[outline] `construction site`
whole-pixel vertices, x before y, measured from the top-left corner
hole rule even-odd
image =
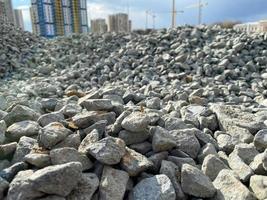
[[[38,34],[23,31],[19,26],[11,22],[7,15],[0,17],[0,200],[253,200],[267,200],[267,33],[259,30],[251,31],[203,24],[203,10],[207,3],[200,1],[189,7],[198,8],[198,25],[177,26],[176,15],[184,11],[176,8],[176,2],[172,1],[172,11],[167,12],[170,17],[170,28],[150,30],[132,31],[132,19],[125,13],[112,14],[108,19],[110,25],[106,24],[104,19],[98,18],[99,23],[105,24],[104,29],[95,23],[93,28],[97,32],[88,32],[88,20],[83,17],[86,9],[86,1],[32,1],[31,15],[36,20],[33,27]],[[144,16],[151,19],[155,18],[156,12],[147,11]],[[38,14],[44,12],[46,17],[41,18]]]

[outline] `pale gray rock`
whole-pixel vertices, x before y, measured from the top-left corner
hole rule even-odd
[[[121,124],[124,129],[133,132],[142,132],[146,130],[149,124],[149,122],[148,118],[144,113],[138,112],[133,112],[125,118],[123,119],[122,124]]]
[[[137,184],[133,189],[132,194],[132,199],[135,200],[175,200],[176,196],[174,188],[170,180],[166,175],[162,174],[161,175],[157,175],[150,178],[148,178],[144,179]]]
[[[111,100],[107,99],[90,99],[86,100],[79,104],[81,105],[81,106],[86,108],[86,110],[91,111],[108,111],[112,110],[113,106],[111,102]]]
[[[27,154],[24,159],[26,160],[24,161],[38,168],[43,168],[48,166],[52,164],[51,161],[51,159],[49,155],[44,153],[29,153],[31,154]]]
[[[153,129],[155,130],[152,130],[153,134],[152,145],[154,153],[155,152],[165,151],[170,150],[176,146],[176,144],[175,137],[172,135],[165,129],[158,126]]]
[[[256,147],[258,151],[262,152],[263,151],[267,148],[267,129],[263,129],[263,130],[258,131],[254,138],[253,142],[255,147]]]
[[[50,156],[52,165],[56,165],[63,164],[71,162],[79,162],[83,165],[82,166],[83,171],[87,170],[93,167],[93,164],[88,157],[84,154],[77,151],[76,149],[68,147],[63,147],[65,148],[60,148],[54,149],[50,151]]]
[[[59,112],[53,112],[51,113],[45,114],[40,116],[38,119],[38,123],[43,127],[44,127],[51,123],[56,122],[61,122],[65,119],[63,114]]]
[[[67,136],[72,134],[72,131],[64,127],[61,123],[55,122],[49,124],[43,128],[42,129],[38,136],[38,142],[39,146],[49,149],[51,149],[57,144],[64,140]]]
[[[195,129],[185,129],[183,130],[175,130],[170,132],[172,136],[174,136],[176,144],[177,144],[177,148],[181,150],[189,155],[193,158],[196,158],[198,154],[200,149],[200,145],[199,142],[194,133],[195,131]]]
[[[104,164],[111,165],[118,164],[125,153],[125,145],[124,141],[118,138],[111,137],[107,137],[103,139],[89,145],[88,148],[88,153],[98,160],[99,161]]]
[[[125,197],[124,196],[126,189],[127,183],[129,179],[129,177],[128,173],[124,171],[111,168],[112,167],[105,166],[103,170],[102,177],[100,183],[99,191],[100,193],[100,199],[116,199],[121,200]]]
[[[121,165],[121,168],[127,172],[128,172],[129,176],[136,176],[140,173],[152,167],[153,165],[153,163],[143,155],[131,149],[126,147],[126,152],[124,156],[122,157],[120,165]]]
[[[185,164],[182,166],[181,175],[181,182],[182,190],[187,194],[197,197],[205,198],[209,198],[214,196],[216,192],[216,190],[213,185],[209,177],[205,176],[203,172],[197,168],[187,164]]]
[[[40,128],[38,123],[34,121],[22,121],[13,124],[7,128],[5,135],[8,140],[13,141],[19,141],[19,139],[23,136],[31,137],[34,136],[38,135],[39,130]]]
[[[91,173],[82,173],[80,180],[79,180],[77,185],[67,197],[67,200],[85,200],[92,199],[93,195],[97,189],[99,185],[99,180],[97,176],[95,174]]]
[[[266,184],[267,180],[267,176],[257,175],[253,175],[250,179],[250,187],[252,191],[259,200],[263,200],[267,198],[267,186]]]
[[[221,170],[225,169],[229,169],[229,167],[221,160],[216,156],[214,155],[210,154],[206,156],[203,162],[201,170],[202,170],[205,175],[209,177],[211,181],[214,181],[217,176]]]
[[[42,192],[46,194],[53,194],[61,196],[65,196],[69,195],[72,190],[76,187],[82,175],[82,165],[78,162],[72,162],[68,163],[59,165],[51,166],[41,169],[33,173],[29,178],[29,182],[33,183],[32,184],[33,189],[36,191]]]
[[[7,126],[9,126],[13,124],[14,123],[27,120],[37,121],[38,117],[39,119],[40,114],[33,110],[25,106],[20,105],[16,105],[3,119],[6,123]]]
[[[220,171],[220,172],[214,181],[213,184],[217,190],[216,194],[214,198],[214,199],[219,200],[255,200],[257,199],[251,191],[244,185],[240,182],[238,178],[234,175],[233,171],[224,169],[225,170]]]
[[[182,190],[180,183],[181,179],[181,176],[180,171],[178,166],[173,163],[169,161],[163,160],[161,163],[161,167],[159,173],[161,174],[165,174],[171,181],[175,190],[177,200],[178,199],[182,199],[180,200],[187,199],[186,196]]]

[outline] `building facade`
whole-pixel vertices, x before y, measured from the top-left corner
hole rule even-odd
[[[24,26],[23,17],[22,10],[18,9],[14,9],[14,23],[15,25],[23,30],[24,30]]]
[[[103,33],[107,32],[108,28],[107,27],[106,20],[104,19],[93,19],[95,20],[91,20],[91,31],[94,33]]]
[[[238,24],[234,26],[234,30],[241,31],[249,33],[260,32],[267,32],[267,20],[262,20],[258,22],[253,22],[241,24]]]
[[[33,32],[37,34],[48,38],[58,36],[69,35],[73,33],[84,33],[88,32],[87,8],[86,4],[86,0],[32,0],[31,15],[33,27]]]
[[[5,21],[7,21],[11,23],[14,23],[14,16],[12,4],[12,0],[0,0],[0,18]]]
[[[117,13],[119,14],[109,15],[108,18],[108,31],[111,32],[130,32],[131,30],[131,21],[129,21],[128,15],[124,13]]]

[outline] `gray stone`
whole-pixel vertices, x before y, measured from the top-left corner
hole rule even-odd
[[[148,117],[144,114],[140,112],[133,112],[125,118],[124,119],[121,124],[124,129],[133,132],[142,132],[146,130],[149,124],[149,122]]]
[[[174,137],[177,144],[177,148],[181,150],[189,155],[193,158],[196,158],[200,149],[200,145],[198,140],[195,136],[194,131],[195,133],[195,129],[185,129],[183,130],[175,130],[170,132]]]
[[[252,169],[238,156],[236,152],[232,152],[229,156],[228,161],[230,168],[238,175],[241,180],[245,182],[249,180],[249,179],[254,173]]]
[[[186,196],[182,190],[180,183],[181,179],[181,175],[180,172],[179,167],[172,162],[164,160],[163,160],[161,164],[161,167],[159,173],[161,174],[165,174],[170,179],[175,190],[176,195],[176,199],[182,199],[180,200],[187,199]]]
[[[55,122],[49,124],[42,129],[38,137],[38,142],[39,146],[49,149],[51,149],[57,144],[65,139],[68,135],[72,134],[72,131],[71,131],[63,126],[61,123]]]
[[[84,101],[83,102],[79,104],[84,107],[89,111],[110,111],[113,107],[112,102],[111,104],[111,100],[107,99],[89,99]]]
[[[255,156],[253,161],[249,164],[249,167],[253,170],[255,174],[261,175],[265,175],[266,173],[265,169],[263,167],[263,160],[265,155],[263,154],[265,153],[261,153]]]
[[[168,156],[168,159],[167,160],[172,162],[176,164],[179,168],[183,168],[181,167],[185,164],[188,164],[193,166],[197,166],[196,165],[195,161],[191,158],[184,158],[172,156]]]
[[[132,199],[135,200],[175,200],[176,196],[174,188],[170,180],[166,175],[162,174],[161,175],[157,175],[150,178],[148,178],[144,179],[137,184],[134,188],[132,194]]]
[[[236,145],[234,149],[233,153],[235,153],[248,165],[252,162],[256,155],[260,154],[259,153],[256,149],[254,145],[252,143],[250,144],[241,143],[237,145]]]
[[[215,148],[212,144],[209,143],[207,144],[201,148],[199,153],[198,158],[197,156],[199,162],[202,163],[206,156],[213,154],[211,155],[217,155],[217,152]]]
[[[31,137],[37,135],[38,135],[39,129],[39,125],[37,122],[33,121],[22,121],[13,124],[7,128],[5,136],[11,141],[19,141],[19,139],[23,136]]]
[[[78,182],[81,178],[82,174],[82,166],[80,163],[76,162],[72,162],[68,163],[59,165],[51,166],[41,169],[33,173],[29,178],[29,182],[31,182],[34,190],[42,192],[46,194],[53,194],[61,196],[65,196],[69,195],[72,190],[77,186]]]
[[[255,175],[253,175],[250,179],[250,185],[249,185],[252,191],[259,200],[263,200],[267,198],[267,186],[266,184],[267,180],[267,176]]]
[[[64,120],[65,119],[63,114],[59,112],[54,112],[46,114],[45,114],[41,116],[38,118],[38,122],[42,127],[46,126],[51,123],[56,122],[60,122]]]
[[[15,142],[11,142],[13,143],[9,143],[4,145],[0,145],[0,159],[11,158],[16,150],[17,146],[17,143]]]
[[[213,184],[217,190],[217,192],[214,198],[214,199],[219,200],[255,200],[257,199],[249,189],[239,181],[231,170],[227,170],[225,169],[221,171],[220,172],[214,181]]]
[[[209,177],[211,181],[214,181],[217,176],[221,170],[225,169],[229,169],[229,167],[221,160],[216,156],[211,154],[209,155],[207,155],[204,160],[202,166],[202,170],[205,175]]]
[[[0,177],[8,181],[9,182],[13,181],[12,180],[16,175],[19,171],[27,170],[28,166],[26,163],[22,162],[18,162],[14,164],[8,168],[4,169],[5,170],[0,171]]]
[[[14,123],[22,121],[29,120],[35,121],[39,118],[40,114],[29,108],[25,106],[19,105],[17,105],[3,118],[6,123],[7,126],[9,126],[13,124]]]
[[[110,137],[108,137],[101,140],[91,144],[88,147],[88,153],[102,163],[105,164],[109,165],[118,164],[125,153],[125,145],[124,141],[118,138]]]
[[[83,171],[87,170],[93,167],[93,163],[90,160],[85,154],[79,153],[76,149],[68,147],[63,147],[65,148],[60,148],[54,149],[50,151],[50,156],[52,165],[57,165],[66,163],[71,162],[79,162],[83,165],[82,166]]]
[[[4,179],[0,177],[0,199],[4,199],[4,193],[8,190],[9,186],[9,183]]]
[[[26,160],[24,161],[38,168],[43,168],[48,166],[52,164],[51,161],[50,156],[48,154],[42,153],[29,153],[31,154],[27,154],[24,159]]]
[[[131,112],[129,111],[123,111],[125,112],[121,113],[121,115],[117,118],[115,122],[112,126],[112,132],[113,134],[117,134],[121,131],[122,127],[122,122],[127,116],[131,114]]]
[[[142,142],[144,143],[133,144],[128,147],[144,155],[145,154],[152,151],[152,146],[150,142]]]
[[[216,190],[213,185],[211,181],[208,177],[204,175],[202,171],[197,168],[187,164],[185,164],[182,166],[181,177],[181,184],[183,191],[187,194],[197,197],[205,198],[209,198],[214,196],[216,192]]]
[[[143,142],[149,138],[149,136],[150,136],[148,131],[144,131],[136,133],[137,132],[132,132],[124,130],[122,130],[121,132],[120,130],[118,137],[122,139],[123,141],[124,139],[125,144],[128,145],[139,143]]]
[[[174,136],[170,134],[167,130],[158,126],[154,128],[153,133],[154,131],[153,136],[152,143],[153,151],[156,152],[164,151],[169,150],[176,146],[176,142]]]
[[[23,161],[25,156],[30,153],[33,147],[37,142],[36,140],[25,136],[21,137],[18,143],[16,150],[12,159],[12,163],[20,162]]]
[[[153,165],[153,163],[144,156],[141,154],[131,149],[126,147],[126,152],[124,156],[122,157],[120,165],[123,170],[127,171],[130,176],[136,176],[140,173],[152,167]]]
[[[105,166],[103,170],[102,176],[99,189],[100,195],[100,199],[115,199],[122,200],[124,197],[128,180],[129,180],[129,176],[127,172],[121,170],[117,170],[107,166]]]
[[[267,129],[263,129],[263,130],[258,131],[254,138],[253,142],[255,147],[256,147],[258,151],[263,152],[267,147]]]
[[[94,130],[93,130],[84,138],[79,146],[78,151],[82,153],[88,153],[88,149],[90,146],[92,144],[100,140],[101,138],[100,134],[99,133],[95,128]]]
[[[77,186],[72,191],[67,197],[67,200],[85,200],[92,199],[93,195],[97,189],[99,185],[99,180],[97,176],[95,174],[91,173],[84,173],[81,175],[81,179],[78,182]]]

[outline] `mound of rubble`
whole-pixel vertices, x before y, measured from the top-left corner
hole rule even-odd
[[[35,51],[35,48],[42,46],[42,39],[34,35],[29,32],[25,32],[11,24],[0,19],[0,78],[8,77],[15,70],[19,70],[28,64],[28,59],[32,56]]]
[[[75,35],[44,41],[44,45],[36,49],[18,73],[14,73],[11,80],[2,80],[0,99],[0,199],[11,200],[88,200],[92,199],[133,200],[196,200],[205,199],[228,200],[267,200],[267,110],[266,106],[267,70],[267,34],[248,35],[229,30],[204,26],[202,27],[181,27],[176,29],[162,30],[140,35],[134,32],[130,35],[109,33],[102,35]]]

